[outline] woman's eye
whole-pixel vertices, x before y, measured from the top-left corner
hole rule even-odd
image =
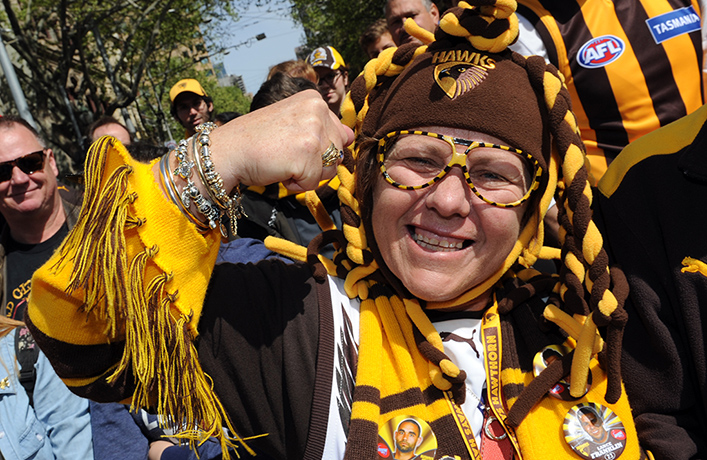
[[[508,182],[508,179],[500,173],[493,171],[483,171],[481,172],[477,172],[476,175],[481,178],[488,181]]]
[[[440,162],[433,158],[423,157],[409,157],[402,160],[408,167],[415,168],[438,168]]]

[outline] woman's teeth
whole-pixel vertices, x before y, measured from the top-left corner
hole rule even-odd
[[[413,239],[423,248],[435,251],[447,252],[451,252],[459,250],[463,248],[463,241],[452,241],[442,240],[432,237],[428,237],[415,233],[413,235]]]

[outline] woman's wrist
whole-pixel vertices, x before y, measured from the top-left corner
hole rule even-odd
[[[211,133],[216,127],[213,123],[198,126],[196,135],[191,138],[180,141],[177,147],[164,156],[158,163],[158,178],[165,194],[196,227],[202,233],[218,227],[223,237],[228,239],[230,230],[232,235],[237,234],[237,220],[245,215],[241,203],[241,196],[237,186],[227,185],[216,168],[216,163],[211,155]],[[226,190],[233,190],[230,194]]]

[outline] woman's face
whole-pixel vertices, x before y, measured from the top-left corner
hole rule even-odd
[[[446,301],[454,299],[487,279],[500,268],[519,237],[522,218],[527,204],[509,208],[502,208],[488,204],[475,195],[465,180],[460,167],[454,167],[442,180],[429,187],[418,190],[404,190],[388,184],[379,173],[373,192],[372,226],[379,250],[388,267],[414,296],[427,301]],[[494,137],[467,130],[433,127],[424,130],[455,137],[501,144],[505,143]],[[465,147],[457,146],[462,152]]]

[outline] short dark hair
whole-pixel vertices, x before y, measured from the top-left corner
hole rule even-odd
[[[218,123],[225,124],[230,121],[241,116],[242,114],[238,112],[234,111],[230,111],[226,112],[222,112],[217,114],[213,117],[213,121]]]
[[[19,116],[10,115],[0,117],[0,128],[8,129],[12,127],[13,125],[18,124],[24,127],[29,130],[43,148],[47,148],[47,144],[44,139],[32,125],[27,121]]]
[[[402,424],[405,423],[409,423],[413,424],[417,427],[418,431],[417,435],[420,436],[422,435],[422,428],[420,423],[416,420],[412,418],[406,418],[398,423],[397,428],[399,429]]]
[[[132,157],[136,160],[144,163],[148,163],[154,159],[161,157],[169,151],[168,147],[151,144],[143,141],[140,141],[129,144],[126,148]]]
[[[592,407],[588,406],[583,406],[578,408],[578,412],[590,418],[591,423],[595,425],[602,420],[597,410]]]
[[[368,47],[376,42],[380,37],[386,33],[389,33],[386,20],[383,17],[369,26],[362,34],[359,39],[359,43],[363,51],[366,52]]]
[[[546,348],[542,353],[542,357],[544,361],[548,361],[546,360],[553,356],[561,359],[563,356],[560,352],[552,348]]]
[[[122,123],[112,116],[105,115],[102,116],[92,123],[91,123],[87,129],[86,135],[90,141],[93,141],[93,135],[96,129],[100,128],[99,127],[111,124],[116,124],[124,128],[131,138],[130,133],[127,127]]]
[[[173,101],[170,108],[170,113],[175,120],[181,124],[181,121],[177,115],[176,105]],[[201,98],[206,104],[213,103],[213,99],[209,96],[201,96],[195,93],[191,93]],[[175,98],[175,102],[181,95],[187,93],[185,92],[181,93]],[[211,117],[213,113],[214,109],[213,110],[213,106],[211,111],[209,111],[209,116]]]
[[[260,88],[253,98],[250,109],[252,111],[265,107],[307,89],[313,89],[317,90],[317,86],[311,81],[303,78],[293,77],[279,71],[262,84]]]

